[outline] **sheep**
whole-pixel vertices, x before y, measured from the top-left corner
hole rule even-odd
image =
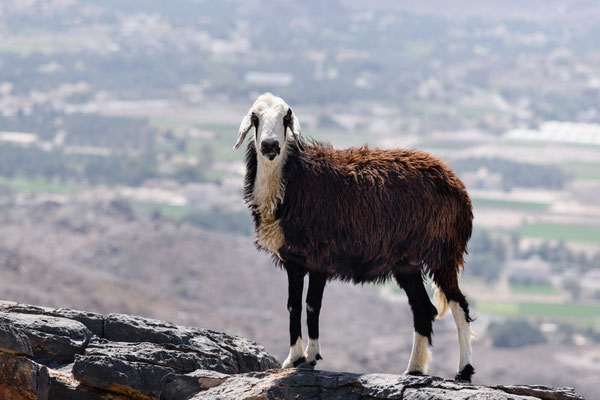
[[[327,281],[335,279],[357,283],[381,282],[394,278],[407,295],[413,314],[413,348],[405,374],[426,374],[429,361],[433,320],[442,316],[450,307],[457,327],[459,347],[459,364],[455,380],[470,382],[474,371],[471,360],[471,337],[469,305],[458,285],[458,276],[464,264],[463,259],[472,230],[472,205],[464,185],[442,161],[424,152],[399,149],[389,150],[371,149],[367,146],[339,150],[319,141],[303,141],[299,121],[295,113],[281,98],[266,93],[258,97],[241,123],[234,150],[239,148],[250,130],[254,128],[253,140],[249,142],[245,157],[246,168],[244,198],[253,216],[257,248],[271,253],[277,264],[286,270],[288,277],[288,299],[290,346],[289,355],[283,363],[285,369],[305,363],[314,367],[322,357],[319,342],[319,317],[324,289]],[[310,276],[306,299],[308,340],[306,348],[302,347],[301,322],[303,283],[306,273]],[[433,277],[436,299],[440,311],[432,304],[424,285],[425,276]]]

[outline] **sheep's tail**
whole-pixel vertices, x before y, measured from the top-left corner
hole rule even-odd
[[[443,291],[440,288],[440,287],[433,282],[432,285],[434,292],[434,300],[436,304],[436,308],[438,309],[438,313],[435,319],[441,319],[446,313],[449,307],[447,298]]]

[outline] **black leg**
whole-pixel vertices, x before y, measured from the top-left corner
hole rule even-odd
[[[305,272],[304,270],[296,267],[291,267],[285,266],[288,274],[288,300],[287,305],[290,316],[290,322],[289,326],[290,336],[290,345],[294,345],[299,337],[301,339],[301,323],[302,301],[303,287]]]
[[[301,326],[302,298],[304,277],[306,273],[305,269],[289,263],[284,263],[288,276],[288,300],[287,305],[289,313],[290,350],[290,354],[283,364],[284,368],[296,366],[305,361],[302,349]]]
[[[423,277],[419,272],[414,274],[396,275],[396,279],[401,288],[406,292],[410,306],[412,310],[414,327],[415,331],[428,339],[430,345],[432,342],[432,323],[437,314],[437,310],[432,303],[424,286]]]
[[[319,318],[323,294],[327,279],[326,275],[316,272],[309,272],[309,286],[306,299],[307,317],[307,321],[309,340],[305,353],[306,361],[313,366],[316,365],[316,361],[322,359],[320,352],[320,346],[318,341],[319,337]]]
[[[309,286],[306,299],[307,309],[307,322],[309,338],[314,339],[319,339],[319,317],[322,301],[323,294],[327,278],[326,275],[315,272],[309,272]]]

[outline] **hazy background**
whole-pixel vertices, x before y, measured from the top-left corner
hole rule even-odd
[[[475,229],[462,285],[473,305],[479,339],[474,346],[475,383],[569,385],[591,398],[600,398],[600,9],[597,1],[428,1],[418,5],[394,1],[320,1],[0,0],[0,298],[41,305],[137,314],[244,335],[260,342],[281,360],[288,351],[285,275],[253,248],[250,218],[242,203],[243,151],[232,152],[240,120],[257,95],[268,90],[284,97],[300,117],[305,135],[328,140],[337,147],[362,145],[416,148],[445,159],[466,183],[475,205]],[[323,369],[399,373],[406,369],[412,338],[411,316],[403,293],[390,285],[357,287],[332,283],[325,294],[322,321]],[[453,377],[459,355],[454,324],[448,316],[435,324],[433,374]]]

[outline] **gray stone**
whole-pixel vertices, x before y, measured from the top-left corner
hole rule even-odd
[[[149,342],[159,344],[169,344],[177,346],[182,350],[188,349],[202,354],[206,357],[211,357],[222,360],[224,364],[232,367],[221,371],[231,373],[247,372],[281,367],[276,359],[265,352],[263,347],[245,338],[207,330],[182,327],[152,319],[119,314],[111,314],[105,319],[104,338],[111,341],[134,342]]]
[[[8,324],[14,329],[27,337],[32,350],[34,360],[44,364],[58,364],[72,362],[75,355],[82,353],[92,336],[92,333],[80,322],[68,319],[46,315],[12,313],[0,312],[0,323]]]
[[[549,388],[542,392],[528,394],[523,390],[529,386],[522,387],[522,394],[517,394],[496,388],[467,384],[460,384],[435,377],[379,374],[366,374],[366,375],[297,369],[290,370],[274,370],[234,375],[219,385],[196,394],[192,399],[196,400],[239,399],[317,399],[345,399],[349,400],[370,399],[437,400],[528,400],[541,399],[564,400],[582,400],[581,397],[568,397],[575,393],[563,389],[556,390]]]
[[[199,392],[219,385],[231,377],[228,375],[213,371],[200,369],[184,375],[178,374],[168,374],[163,380],[164,389],[161,396],[160,400],[181,400],[188,399]]]
[[[573,388],[565,387],[567,388],[555,388],[539,385],[500,385],[498,386],[493,386],[493,388],[504,391],[508,393],[539,398],[546,400],[585,400],[582,396],[576,393]]]
[[[169,374],[176,372],[171,368],[143,363],[123,361],[105,356],[86,356],[76,355],[75,362],[73,368],[73,376],[83,384],[90,387],[106,390],[135,398],[147,398],[158,399],[163,389],[161,382],[164,377]]]
[[[441,380],[439,378],[428,376],[422,376],[402,375],[402,376],[386,374],[370,374],[357,377],[357,381],[363,388],[362,395],[378,398],[393,399],[402,399],[405,391],[408,387],[423,386],[429,385],[435,380]]]
[[[263,371],[268,369],[281,368],[281,364],[272,356],[265,352],[264,347],[252,341],[242,337],[204,329],[199,332],[209,338],[221,348],[231,353],[237,362],[237,372]]]
[[[123,314],[109,314],[105,319],[103,337],[111,341],[132,342],[148,342],[160,344],[186,345],[194,335],[193,329],[181,327],[166,322],[153,319],[127,315]]]
[[[32,357],[33,353],[28,339],[25,335],[16,330],[6,323],[0,323],[0,351],[24,355]]]
[[[225,373],[234,373],[237,369],[231,357],[227,354],[213,350],[206,352],[202,351],[203,347],[199,347],[167,344],[160,344],[143,342],[139,343],[121,342],[114,342],[103,339],[96,339],[92,339],[85,351],[85,355],[100,355],[127,361],[133,361],[173,368],[181,373],[188,373],[200,369],[207,369]]]
[[[0,312],[45,315],[65,318],[78,321],[85,325],[93,334],[99,337],[102,337],[104,318],[102,314],[85,311],[81,311],[63,308],[55,309],[50,308],[5,301],[0,301]]]
[[[402,398],[404,400],[482,400],[535,400],[535,398],[512,395],[504,392],[486,388],[473,388],[475,387],[452,390],[454,389],[438,387],[426,387],[412,388],[408,387],[405,391]]]

